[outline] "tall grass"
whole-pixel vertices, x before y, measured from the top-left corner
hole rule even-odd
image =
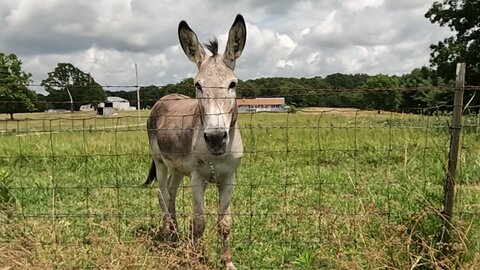
[[[239,269],[402,269],[420,267],[474,269],[480,267],[479,177],[480,173],[480,135],[475,116],[468,117],[462,138],[454,217],[455,226],[452,255],[445,259],[438,256],[438,235],[440,231],[443,189],[449,142],[449,116],[429,116],[351,111],[318,113],[272,114],[245,114],[240,116],[239,124],[244,142],[245,155],[237,174],[237,184],[233,199],[234,226],[232,233],[234,261]],[[202,248],[191,246],[188,240],[188,225],[192,214],[188,178],[184,182],[179,191],[177,206],[180,217],[181,242],[169,244],[159,241],[160,215],[155,188],[141,188],[150,164],[150,155],[144,125],[148,112],[143,112],[139,123],[136,114],[122,114],[108,118],[98,118],[89,114],[66,114],[61,117],[42,114],[19,115],[18,121],[2,121],[0,147],[0,208],[0,267],[63,268],[215,269],[220,267],[218,242],[215,229],[217,198],[215,185],[208,188],[206,201],[207,227]]]

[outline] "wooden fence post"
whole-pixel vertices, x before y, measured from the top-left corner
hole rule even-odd
[[[462,122],[463,103],[465,79],[466,65],[465,63],[458,63],[456,71],[456,80],[454,100],[453,115],[451,130],[451,135],[448,164],[448,170],[444,185],[444,208],[442,213],[443,219],[443,224],[441,237],[442,251],[445,256],[448,253],[452,227],[452,219],[454,199],[455,189],[455,181],[458,155],[460,143],[460,137],[462,125],[461,120]]]

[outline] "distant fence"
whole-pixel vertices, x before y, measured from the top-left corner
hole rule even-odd
[[[240,116],[239,125],[244,141],[244,158],[238,171],[233,203],[234,228],[233,237],[234,261],[248,269],[313,269],[349,266],[370,267],[379,266],[397,268],[431,264],[442,267],[462,265],[461,259],[452,259],[451,254],[457,252],[478,252],[480,241],[471,234],[480,233],[477,222],[480,209],[478,193],[480,169],[480,114],[464,114],[463,91],[478,92],[478,87],[464,88],[461,68],[455,89],[455,101],[449,113],[422,113],[436,108],[409,108],[410,113],[334,108],[312,108],[282,113],[245,113]],[[150,229],[160,225],[161,217],[155,189],[140,187],[147,174],[150,158],[145,125],[149,113],[126,112],[107,117],[97,116],[93,113],[23,114],[14,120],[0,119],[0,172],[1,176],[0,205],[3,212],[0,248],[5,264],[28,267],[46,265],[60,268],[75,265],[98,267],[110,266],[96,252],[106,252],[110,247],[95,251],[95,246],[102,242],[115,246],[147,241]],[[120,268],[157,265],[153,255],[137,254],[138,245],[133,248],[116,249]],[[192,216],[188,181],[184,181],[179,191],[178,213],[181,230],[188,231],[188,221]],[[212,219],[216,216],[216,194],[207,192],[206,215]],[[20,252],[18,265],[8,255],[7,248]],[[178,250],[163,256],[169,258],[191,256]],[[174,262],[172,267],[195,267],[193,262]],[[27,253],[37,252],[35,256],[47,256],[41,264]],[[209,267],[218,267],[213,256],[204,263]],[[207,232],[207,241],[215,242],[215,233]],[[402,93],[416,89],[382,89]],[[79,250],[68,254],[69,245],[75,246]],[[380,251],[386,248],[390,250],[385,255]],[[24,240],[34,241],[25,246]],[[332,95],[340,92],[330,90]],[[429,248],[441,250],[432,252]],[[466,247],[458,247],[462,242]]]

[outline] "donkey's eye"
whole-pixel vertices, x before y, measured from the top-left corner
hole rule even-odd
[[[200,91],[202,91],[202,87],[197,81],[195,84],[195,88]]]
[[[229,86],[229,89],[235,89],[237,84],[235,82],[231,82]]]

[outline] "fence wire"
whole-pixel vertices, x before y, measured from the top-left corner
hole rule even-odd
[[[300,87],[291,87],[285,89],[278,86],[274,87],[240,87],[236,90],[242,94],[237,98],[250,98],[263,97],[268,94],[268,97],[298,98],[313,97],[327,97],[337,95],[344,95],[367,94],[376,93],[374,94],[403,93],[401,94],[440,92],[453,94],[455,87],[447,86],[418,86],[414,87],[364,88],[320,88],[314,87],[310,88]],[[66,97],[57,97],[58,94],[65,90],[72,87],[76,89],[92,88],[92,85],[59,85],[55,92],[55,98],[50,98],[35,100],[35,104],[49,105],[70,104],[80,105],[91,103],[96,104],[100,102],[94,99],[90,100],[82,98],[79,100],[65,100]],[[132,93],[138,88],[140,93],[140,99],[133,97],[128,101],[133,105],[137,106],[137,101],[143,102],[156,102],[159,98],[143,97],[143,90],[152,87],[156,88],[159,94],[170,94],[162,92],[166,85],[144,85],[140,86],[132,85],[97,85],[102,89],[114,89],[114,91],[128,91]],[[480,86],[466,85],[463,90],[467,93],[475,93],[480,91]],[[15,100],[1,99],[0,104],[25,104],[24,100]],[[20,86],[15,84],[0,84],[0,87],[15,87]],[[227,87],[220,87],[204,86],[204,88],[219,89],[227,89]],[[31,84],[24,87],[41,87],[41,84]],[[230,97],[215,97],[218,99],[230,99]],[[194,94],[194,88],[192,87],[189,93]],[[260,89],[261,93],[254,93]],[[439,104],[436,106],[442,106],[446,104]],[[146,90],[151,94],[152,90]],[[180,90],[185,91],[181,86]],[[418,105],[415,109],[419,109]]]
[[[233,260],[242,269],[308,269],[358,267],[363,268],[386,267],[401,269],[416,263],[435,263],[435,256],[429,256],[429,248],[435,248],[440,230],[444,180],[449,148],[451,115],[436,110],[438,106],[410,109],[409,113],[335,108],[311,108],[279,113],[241,113],[237,124],[243,137],[244,157],[237,173],[237,181],[232,202],[234,223],[232,231]],[[0,258],[8,265],[31,267],[45,266],[54,268],[161,267],[176,269],[199,267],[220,268],[218,257],[220,247],[215,230],[218,200],[215,187],[210,185],[206,193],[205,214],[207,222],[204,238],[206,248],[204,258],[199,260],[195,252],[182,245],[160,245],[161,212],[158,203],[156,185],[146,188],[142,186],[148,172],[151,159],[146,127],[149,111],[141,111],[140,116],[135,112],[123,112],[110,116],[97,116],[94,112],[50,114],[41,113],[23,114],[12,120],[1,120],[0,158],[2,227],[0,234]],[[469,256],[480,251],[479,195],[480,155],[480,114],[465,114],[464,119],[454,214],[458,251]],[[177,210],[180,232],[187,240],[192,211],[189,179],[184,179],[178,191]],[[14,261],[9,254],[14,251],[18,253]],[[398,89],[402,93],[410,89]]]

